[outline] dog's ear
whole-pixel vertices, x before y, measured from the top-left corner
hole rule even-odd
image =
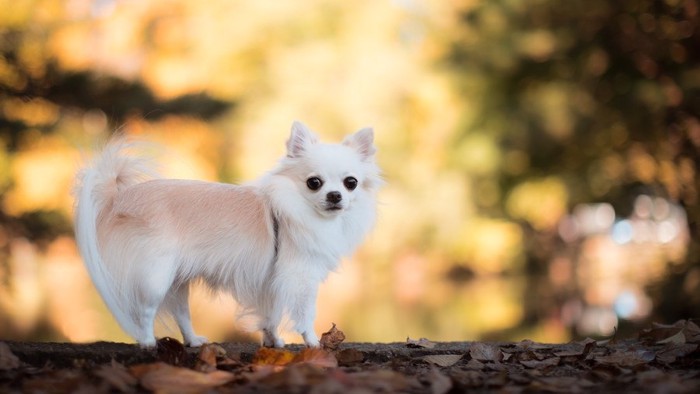
[[[376,151],[376,149],[373,143],[374,139],[374,132],[372,128],[364,128],[346,137],[343,142],[344,145],[351,147],[359,153],[364,160],[368,160],[372,159]]]
[[[287,148],[287,156],[291,158],[301,157],[308,148],[312,145],[318,143],[318,137],[306,126],[300,122],[296,121],[292,124],[290,136],[286,144]]]

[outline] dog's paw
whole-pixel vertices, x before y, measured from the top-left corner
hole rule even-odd
[[[191,338],[187,341],[187,345],[191,347],[199,347],[210,342],[208,340],[206,337],[202,336],[193,336],[195,337]]]
[[[305,345],[309,348],[319,348],[320,346],[320,342],[318,341],[310,341],[305,343]]]
[[[262,346],[272,348],[283,348],[285,345],[285,343],[278,335],[274,334],[272,330],[264,329],[263,332],[263,339]]]
[[[266,338],[263,342],[263,347],[274,348],[282,348],[285,346],[285,342],[280,338]]]
[[[310,348],[316,348],[320,347],[320,342],[318,338],[313,331],[309,332],[304,332],[302,335],[305,345]]]
[[[141,339],[137,341],[140,348],[146,350],[151,350],[156,348],[156,342],[155,338],[149,339],[151,338],[147,339]]]

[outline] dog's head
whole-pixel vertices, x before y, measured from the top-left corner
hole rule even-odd
[[[374,161],[375,148],[373,142],[373,130],[367,127],[348,136],[340,144],[328,144],[320,143],[316,135],[302,123],[296,121],[292,126],[290,138],[287,142],[287,156],[285,160],[285,172],[291,177],[306,200],[322,216],[334,216],[351,209],[354,201],[358,198],[373,194],[380,182],[379,171]]]

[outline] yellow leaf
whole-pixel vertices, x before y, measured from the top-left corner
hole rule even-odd
[[[263,365],[284,366],[292,362],[296,355],[290,351],[283,349],[277,349],[262,347],[256,353],[253,359],[253,365]]]

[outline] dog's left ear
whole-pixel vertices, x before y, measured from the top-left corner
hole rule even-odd
[[[312,145],[318,143],[318,138],[306,125],[296,120],[292,125],[290,136],[286,144],[287,148],[287,156],[291,158],[295,158],[303,156],[304,152]]]
[[[346,137],[343,142],[344,145],[351,147],[357,151],[365,161],[372,159],[376,151],[376,149],[373,143],[374,137],[374,132],[372,128],[364,128]]]

